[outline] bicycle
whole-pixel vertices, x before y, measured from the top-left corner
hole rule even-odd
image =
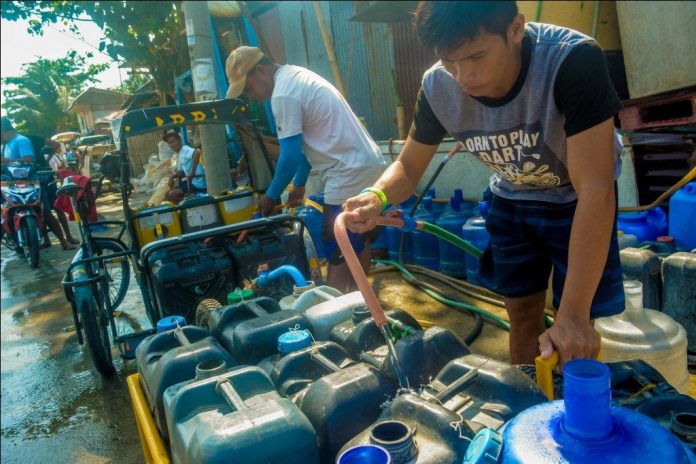
[[[72,181],[72,177],[67,177],[57,193],[59,197],[68,196],[80,234],[81,244],[65,274],[63,281],[66,297],[71,305],[78,341],[82,345],[86,341],[96,370],[105,376],[113,375],[114,369],[111,348],[111,338],[116,342],[122,357],[132,357],[122,345],[129,337],[120,337],[117,332],[114,317],[114,312],[124,299],[130,282],[130,267],[128,259],[132,252],[121,239],[126,229],[126,223],[122,221],[101,221],[89,223],[83,219],[87,217],[90,197],[86,192],[79,195],[85,189]],[[118,226],[122,229],[116,237],[92,236],[94,226]]]

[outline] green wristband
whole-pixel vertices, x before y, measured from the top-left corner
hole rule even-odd
[[[389,205],[388,204],[387,198],[385,193],[381,190],[377,188],[373,187],[369,187],[364,189],[360,192],[361,194],[366,193],[372,193],[376,195],[380,200],[382,204],[382,209],[383,211],[387,209]]]

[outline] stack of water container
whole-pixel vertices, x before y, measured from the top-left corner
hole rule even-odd
[[[424,331],[413,317],[400,309],[387,312],[399,361],[411,388],[400,391],[381,332],[372,320],[360,292],[343,294],[334,288],[307,283],[279,302],[244,291],[230,293],[227,305],[213,305],[197,314],[197,321],[206,327],[186,326],[184,318],[170,317],[158,323],[158,333],[144,340],[135,351],[140,382],[160,436],[167,442],[174,463],[241,462],[351,463],[359,455],[382,456],[385,460],[368,462],[460,463],[478,456],[480,441],[490,455],[506,457],[496,462],[526,462],[504,456],[519,456],[517,440],[529,429],[540,431],[539,419],[550,428],[565,409],[555,403],[546,403],[544,394],[527,374],[505,363],[471,353],[451,331],[435,326]],[[687,445],[696,446],[692,421],[696,416],[696,401],[674,390],[659,373],[643,363],[612,366],[613,383],[624,388],[620,401],[661,421],[662,427],[641,414],[612,410],[617,424],[636,421],[661,441],[660,452],[672,459],[664,462],[688,462]],[[664,420],[660,405],[668,405],[675,414]],[[636,396],[643,381],[648,381],[655,387]],[[640,432],[631,427],[631,443],[642,440]],[[553,435],[561,443],[567,443],[568,437]],[[507,451],[495,453],[495,442]]]
[[[383,232],[386,238],[388,251],[389,260],[410,264],[414,263],[413,238],[413,233],[408,231],[404,231],[400,228],[386,227]],[[412,206],[412,202],[402,202],[397,208],[392,208],[386,212],[387,216],[400,218],[408,215]]]
[[[198,310],[196,320],[205,327],[187,326],[183,318],[171,317],[157,325],[160,332],[143,341],[137,349],[136,356],[142,388],[160,434],[169,443],[173,462],[209,462],[228,458],[236,462],[334,462],[341,447],[379,416],[384,402],[395,396],[398,386],[382,335],[372,319],[360,293],[342,294],[333,288],[309,283],[278,302],[266,297],[255,297],[249,290],[230,293],[226,306],[216,305]],[[451,360],[468,354],[469,350],[451,331],[435,326],[424,330],[412,316],[400,309],[386,313],[396,339],[394,343],[410,385],[417,388],[432,379]]]
[[[440,269],[439,262],[439,247],[438,238],[425,232],[413,231],[413,251],[414,261],[416,265],[422,266],[436,271]],[[437,211],[435,205],[431,196],[425,196],[422,202],[415,212],[414,219],[434,224],[439,216],[439,211]]]
[[[690,182],[680,189],[669,200],[669,216],[660,207],[647,211],[631,213],[619,213],[617,225],[622,268],[625,280],[636,280],[642,284],[643,306],[664,313],[683,326],[687,333],[688,345],[689,363],[696,363],[696,300],[696,252],[696,182]]]
[[[468,280],[472,283],[481,285],[478,276],[478,259],[468,254],[459,248],[424,232],[417,231],[408,232],[395,228],[386,228],[383,234],[387,239],[389,259],[399,262],[400,250],[403,263],[420,265],[443,273],[450,276]],[[462,190],[457,188],[447,204],[436,199],[434,189],[430,189],[414,213],[414,219],[434,224],[468,241],[481,250],[485,249],[488,243],[488,234],[485,227],[485,219],[487,212],[487,202],[481,202],[477,205],[463,200]],[[413,204],[413,198],[386,213],[400,218],[409,213]]]
[[[463,227],[468,219],[474,216],[473,205],[463,202],[461,195],[461,189],[450,198],[449,206],[440,215],[435,222],[435,224],[451,233],[461,237]],[[458,247],[448,243],[443,240],[439,240],[439,264],[440,272],[453,277],[462,278],[466,278],[466,252]]]

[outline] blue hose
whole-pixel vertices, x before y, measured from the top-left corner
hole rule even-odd
[[[301,287],[307,286],[309,284],[300,271],[295,266],[289,265],[283,265],[271,271],[262,273],[261,273],[255,283],[260,288],[264,288],[271,282],[276,280],[284,275],[288,275],[294,279],[296,286]]]

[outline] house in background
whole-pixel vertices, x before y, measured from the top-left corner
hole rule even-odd
[[[120,109],[123,104],[130,96],[129,94],[115,91],[96,88],[92,87],[84,91],[74,99],[66,111],[76,113],[80,127],[80,131],[84,134],[103,133],[110,134],[108,126],[97,127],[96,122],[102,118],[111,114],[115,111]]]

